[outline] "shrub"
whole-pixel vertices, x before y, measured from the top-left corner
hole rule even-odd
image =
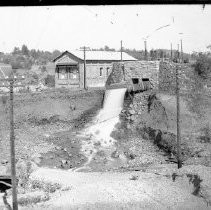
[[[49,196],[48,194],[40,195],[42,194],[33,194],[35,195],[31,194],[33,195],[27,195],[22,197],[18,199],[18,204],[22,206],[25,206],[35,204],[46,201],[48,201],[50,197]]]
[[[45,85],[47,85],[49,87],[55,87],[55,77],[52,75],[47,75],[47,77],[45,79]]]
[[[199,57],[194,65],[193,64],[195,72],[203,79],[207,79],[209,74],[211,73],[211,58],[204,54],[200,54]]]
[[[211,128],[209,123],[208,123],[202,128],[201,129],[201,133],[200,140],[205,143],[210,143],[211,141]]]
[[[61,189],[62,186],[60,184],[56,183],[46,182],[38,180],[32,180],[30,183],[30,188],[34,190],[36,189],[43,190],[45,192],[50,193],[54,193],[56,190]]]

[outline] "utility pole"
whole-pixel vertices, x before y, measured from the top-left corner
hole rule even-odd
[[[13,101],[13,86],[14,82],[12,78],[10,81],[10,141],[11,159],[11,167],[12,183],[12,187],[13,205],[13,210],[18,210],[17,198],[16,181],[16,176],[15,159],[15,144],[14,127],[14,118]]]
[[[182,39],[181,40],[181,62],[183,62],[183,52]]]
[[[172,46],[172,42],[171,44],[171,63],[173,59]]]
[[[121,63],[122,61],[122,39],[121,41]]]
[[[11,170],[12,188],[12,198],[13,198],[12,202],[13,210],[18,210],[17,195],[17,191],[16,186],[17,184],[16,173],[15,160],[16,162],[15,155],[15,144],[14,125],[14,112],[13,105],[14,107],[13,96],[13,91],[14,83],[15,81],[19,81],[24,79],[24,77],[17,79],[13,74],[10,78],[0,79],[0,81],[5,81],[9,82],[10,96],[10,152],[11,166]],[[23,87],[23,85],[19,85],[15,87]],[[1,86],[0,87],[9,87],[5,85]]]
[[[176,99],[177,115],[177,159],[178,169],[182,167],[181,154],[181,141],[180,124],[180,96],[179,79],[179,74],[178,69],[179,71],[179,65],[181,64],[176,64]],[[179,53],[178,55],[178,61],[179,59]],[[181,66],[180,67],[181,69]]]
[[[179,43],[178,46],[178,62],[180,62],[180,54]]]
[[[87,90],[86,79],[86,50],[90,50],[90,48],[88,47],[84,47],[86,46],[79,48],[82,49],[84,53],[84,89]]]
[[[147,55],[147,42],[148,41],[144,40],[145,52],[145,60],[148,60]]]

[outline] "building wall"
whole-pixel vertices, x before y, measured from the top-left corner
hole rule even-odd
[[[95,63],[97,64],[90,63],[89,65],[88,63],[86,67],[87,71],[87,75],[86,73],[87,79],[87,87],[104,87],[107,79],[112,70],[112,63]],[[108,75],[107,72],[107,67],[108,69]]]
[[[80,76],[79,65],[75,65],[71,67],[73,71],[77,71],[78,69],[78,73],[76,72],[72,74],[73,73],[68,73],[66,69],[66,73],[64,70],[64,74],[62,74],[59,76],[66,75],[67,78],[65,79],[60,79],[58,76],[58,72],[56,68],[55,71],[55,86],[56,88],[63,87],[76,89],[74,88],[80,88]],[[74,79],[72,78],[73,74],[76,76]]]
[[[91,87],[104,87],[107,79],[112,70],[112,63],[87,63],[86,66],[86,85],[88,88]],[[68,80],[60,80],[59,81],[58,76],[56,72],[55,79],[55,86],[56,88],[61,87],[74,88],[84,88],[84,65],[83,63],[79,63],[78,65],[79,69],[79,85],[76,86],[72,85],[68,85]],[[102,68],[102,75],[100,75],[100,68]],[[108,76],[107,73],[107,68],[109,68],[108,72]]]

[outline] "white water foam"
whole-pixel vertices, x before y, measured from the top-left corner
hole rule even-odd
[[[115,140],[110,136],[115,127],[115,126],[119,121],[119,115],[123,107],[124,98],[126,90],[126,88],[121,88],[123,89],[112,89],[106,90],[104,100],[103,108],[98,114],[91,125],[85,129],[82,135],[90,138],[90,141],[84,141],[82,145],[82,151],[88,159],[87,163],[83,166],[83,168],[88,165],[91,161],[94,155],[96,154],[97,150],[94,144],[99,144],[101,148],[107,148],[112,147],[112,146],[115,142]]]
[[[104,99],[104,103],[103,108],[96,117],[95,121],[94,119],[95,124],[89,127],[85,132],[87,134],[92,135],[92,137],[99,141],[100,141],[101,145],[108,146],[114,142],[113,138],[110,137],[110,135],[113,130],[115,126],[119,121],[119,115],[123,107],[123,103],[126,90],[126,88],[122,89],[114,89],[106,90]]]

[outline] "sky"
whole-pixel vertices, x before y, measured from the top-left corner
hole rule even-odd
[[[70,50],[74,50],[84,46],[92,48],[99,48],[107,45],[112,48],[120,49],[120,41],[124,42],[122,47],[139,50],[144,50],[144,38],[148,36],[147,41],[147,50],[160,48],[169,50],[172,42],[173,49],[177,49],[181,39],[183,43],[183,51],[190,53],[194,51],[207,51],[206,47],[211,44],[211,5],[206,5],[204,11],[201,5],[130,5],[108,6],[80,6],[61,6],[29,7],[0,7],[0,23],[1,27],[0,36],[0,52],[11,52],[15,46],[20,47],[25,43],[29,49],[36,49],[52,51],[56,49],[61,51]],[[167,26],[159,30],[155,30],[163,26]]]

